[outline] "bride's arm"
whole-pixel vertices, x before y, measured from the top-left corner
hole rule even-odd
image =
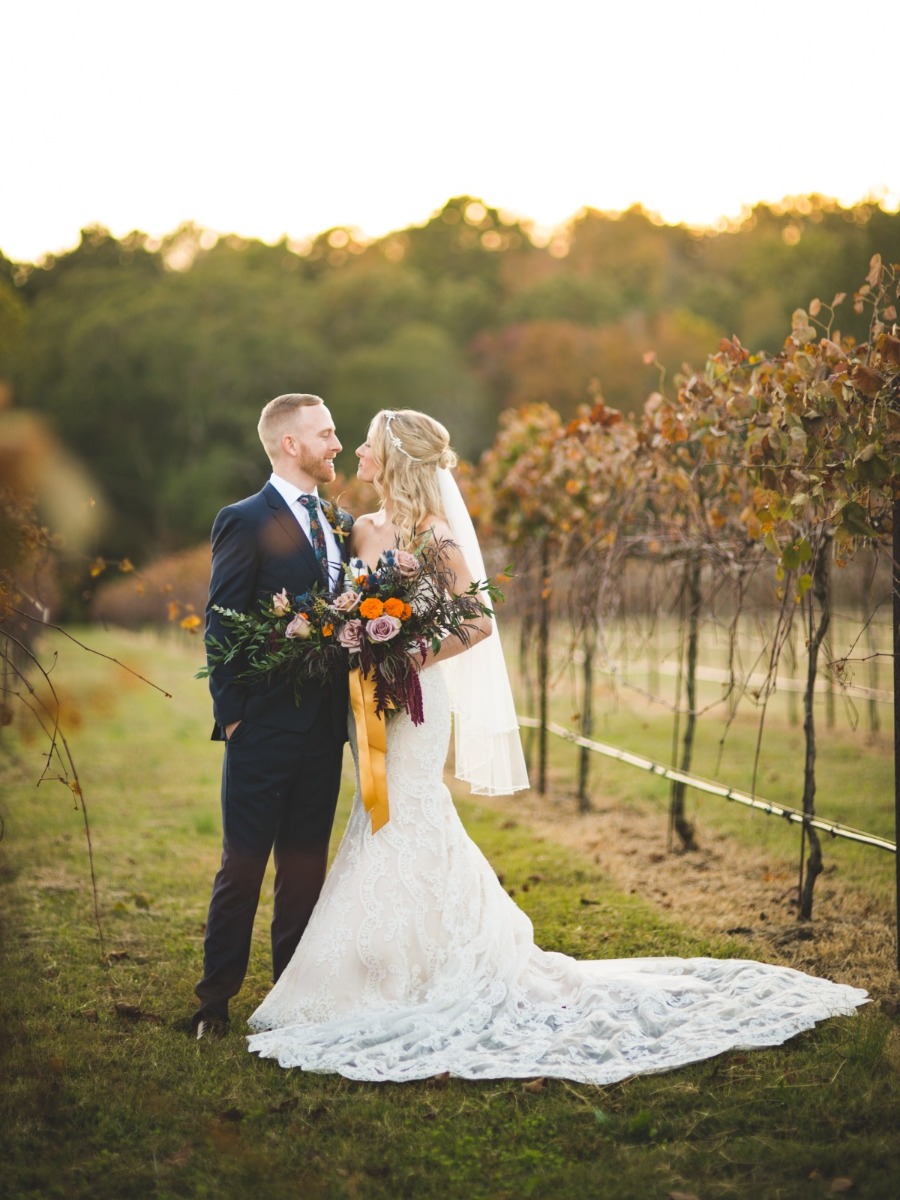
[[[493,630],[493,621],[489,616],[479,615],[466,621],[466,639],[455,633],[449,634],[441,640],[439,649],[428,654],[424,666],[428,666],[435,661],[444,661],[465,651],[491,635]],[[475,582],[460,550],[450,541],[451,531],[444,522],[435,521],[431,527],[436,540],[448,542],[443,549],[441,563],[448,576],[449,589],[456,594],[462,594]],[[413,655],[415,661],[420,661],[418,655]]]

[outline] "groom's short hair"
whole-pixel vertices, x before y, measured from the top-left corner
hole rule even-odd
[[[285,426],[299,408],[324,404],[321,397],[310,394],[289,393],[281,395],[271,400],[263,407],[258,424],[258,434],[270,461],[277,450]]]

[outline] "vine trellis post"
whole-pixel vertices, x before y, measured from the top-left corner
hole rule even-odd
[[[540,595],[538,645],[539,706],[540,713],[538,791],[541,796],[546,793],[548,741],[547,730],[549,715],[548,701],[549,685],[549,649],[551,593],[549,537],[544,536],[541,546],[540,575]]]
[[[702,598],[701,582],[702,570],[702,560],[699,548],[693,547],[685,564],[683,594],[686,598],[688,631],[684,674],[686,693],[686,723],[681,752],[680,769],[684,772],[690,772],[697,719],[697,704],[696,683]],[[687,819],[685,802],[686,788],[682,781],[675,781],[672,786],[670,801],[670,826],[679,836],[683,850],[688,851],[697,849],[693,824]]]
[[[584,636],[582,672],[582,698],[580,727],[582,738],[591,738],[593,734],[593,700],[594,678],[593,668],[597,642],[597,617],[592,609],[587,613],[584,625]],[[577,795],[579,812],[583,814],[591,810],[589,790],[590,753],[587,747],[581,746],[579,756],[578,789]]]
[[[802,808],[805,815],[812,816],[815,812],[817,750],[814,706],[819,654],[829,628],[831,616],[827,539],[821,534],[817,537],[813,553],[812,574],[812,585],[805,597],[808,654],[806,685],[803,698],[805,751]],[[815,880],[823,871],[821,844],[814,826],[805,822],[801,828],[801,840],[798,891],[798,914],[803,919],[811,919]],[[809,839],[809,856],[804,866],[805,842]]]

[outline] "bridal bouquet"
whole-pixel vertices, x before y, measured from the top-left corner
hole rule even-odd
[[[296,699],[306,683],[323,683],[355,668],[372,683],[375,715],[406,711],[415,725],[423,721],[422,696],[414,653],[424,662],[429,652],[436,652],[443,637],[453,633],[467,643],[473,618],[492,614],[481,593],[494,599],[503,598],[496,584],[488,580],[475,581],[463,594],[452,593],[445,561],[449,543],[426,538],[413,552],[386,549],[373,569],[357,558],[345,565],[343,591],[331,597],[316,589],[293,598],[283,590],[262,603],[257,614],[216,607],[230,633],[226,644],[208,638],[209,667],[197,673],[203,678],[219,664],[237,662],[242,666],[236,678],[250,684],[280,673],[292,679]]]

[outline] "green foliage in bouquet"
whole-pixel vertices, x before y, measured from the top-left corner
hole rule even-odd
[[[430,653],[437,654],[443,639],[454,635],[468,645],[473,631],[472,621],[492,614],[491,601],[502,600],[502,592],[492,580],[476,580],[462,594],[452,591],[453,578],[446,561],[452,543],[426,535],[413,551],[385,550],[373,568],[356,558],[344,567],[343,591],[327,596],[317,588],[292,598],[283,590],[261,604],[258,612],[247,613],[216,607],[230,633],[226,643],[207,637],[208,666],[197,673],[198,678],[206,677],[220,665],[238,663],[238,680],[249,684],[280,674],[287,674],[292,681],[296,700],[307,683],[323,684],[354,668],[374,679],[377,714],[405,711],[417,725],[423,718],[418,670]]]

